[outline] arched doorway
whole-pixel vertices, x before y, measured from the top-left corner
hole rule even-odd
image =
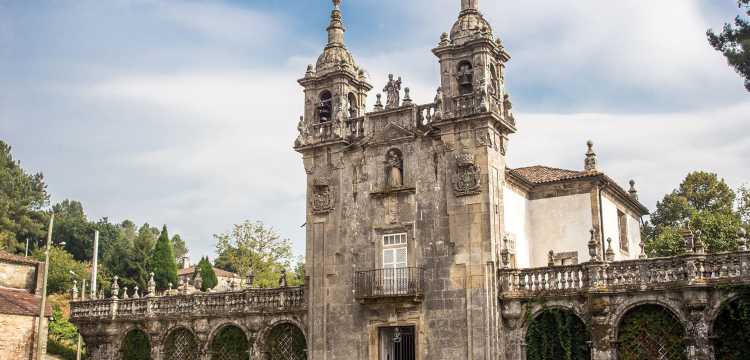
[[[123,340],[121,347],[122,360],[151,360],[151,348],[149,338],[142,330],[135,329],[128,332]]]
[[[195,337],[190,331],[184,328],[179,328],[172,331],[165,340],[164,347],[164,360],[196,360],[199,358],[198,347]]]
[[[715,360],[728,360],[739,359],[747,357],[750,349],[750,296],[746,296],[734,300],[724,305],[719,314],[714,321],[713,327]]]
[[[220,329],[216,334],[210,343],[209,352],[211,360],[249,360],[250,349],[249,348],[249,343],[243,330],[236,326],[232,325],[227,325]]]
[[[289,323],[285,323],[274,326],[270,331],[266,340],[266,352],[270,360],[307,360],[307,349],[305,337],[301,330],[293,324]]]
[[[559,309],[547,309],[538,314],[530,323],[525,337],[526,349],[526,359],[531,360],[545,360],[549,359],[570,360],[587,360],[591,358],[588,342],[590,338],[589,330],[583,321],[572,311]]]
[[[677,317],[668,309],[663,306],[654,304],[646,304],[630,309],[622,318],[618,326],[618,343],[617,347],[619,360],[639,360],[643,359],[666,360],[677,360],[686,359],[685,329]]]

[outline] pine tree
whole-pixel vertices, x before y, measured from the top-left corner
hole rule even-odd
[[[203,257],[199,262],[196,269],[196,275],[199,270],[201,275],[202,281],[202,286],[201,291],[206,291],[215,287],[218,285],[218,280],[214,271],[212,265],[207,257]]]
[[[709,42],[716,50],[721,52],[726,58],[730,66],[734,68],[745,80],[745,87],[750,92],[750,0],[738,0],[738,6],[743,10],[745,17],[738,15],[735,19],[733,24],[728,23],[724,25],[721,33],[717,34],[710,30],[707,33]]]
[[[174,287],[177,283],[177,266],[171,241],[168,235],[166,224],[163,228],[154,248],[151,259],[151,265],[154,273],[154,277],[158,289],[163,290],[167,289],[170,282]]]

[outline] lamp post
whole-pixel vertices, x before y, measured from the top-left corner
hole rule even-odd
[[[52,213],[50,219],[47,237],[47,244],[45,252],[45,261],[41,303],[36,336],[37,344],[37,360],[43,360],[44,358],[42,353],[43,347],[43,343],[41,338],[43,327],[43,322],[45,315],[47,288],[49,268],[49,258],[50,248],[52,244],[52,232],[54,221],[54,213]]]

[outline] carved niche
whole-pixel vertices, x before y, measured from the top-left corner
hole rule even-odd
[[[330,212],[334,209],[334,192],[330,187],[327,179],[317,179],[314,181],[311,201],[312,214],[326,214]]]
[[[455,196],[467,196],[481,193],[481,176],[479,167],[475,164],[474,155],[467,153],[460,153],[456,155],[456,167],[453,181],[454,193]]]

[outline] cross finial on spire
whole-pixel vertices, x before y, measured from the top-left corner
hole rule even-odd
[[[332,0],[334,7],[331,14],[331,19],[329,27],[327,28],[328,34],[328,45],[344,45],[344,35],[345,29],[342,21],[342,17],[341,13],[340,6],[342,0]]]

